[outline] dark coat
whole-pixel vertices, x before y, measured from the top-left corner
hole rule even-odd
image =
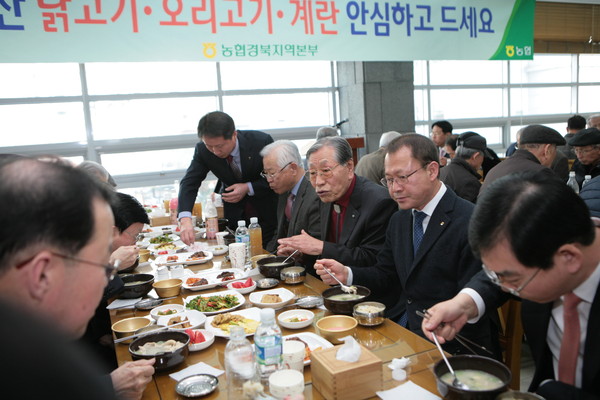
[[[581,189],[580,194],[581,198],[584,200],[588,207],[592,216],[600,218],[600,177],[596,177],[591,180],[586,186]]]
[[[450,164],[440,170],[440,180],[453,190],[457,195],[471,202],[475,203],[481,187],[480,181],[481,177],[465,159],[455,157]]]
[[[592,179],[600,175],[600,163],[594,166],[589,166],[581,164],[579,160],[575,160],[571,170],[576,172],[576,179],[579,185],[580,189],[582,188],[582,184],[586,175],[591,175]]]
[[[276,251],[278,245],[277,240],[281,238],[285,238],[300,234],[303,229],[310,235],[321,240],[319,214],[319,210],[320,200],[307,177],[303,177],[302,181],[299,187],[294,201],[289,224],[286,224],[285,209],[290,191],[279,195],[279,199],[277,209],[278,224],[277,225],[277,232],[272,241],[267,245],[266,249],[270,252]]]
[[[379,254],[375,266],[367,268],[352,268],[353,283],[370,288],[372,293],[381,297],[388,296],[383,301],[388,305],[387,316],[396,320],[402,313],[407,312],[410,330],[422,336],[421,325],[422,320],[416,313],[455,296],[472,277],[481,270],[481,261],[474,257],[467,239],[468,223],[474,208],[473,204],[457,196],[451,189],[448,188],[431,217],[426,231],[416,256],[413,256],[412,229],[412,210],[401,210],[395,213],[390,222],[386,236],[385,246]],[[497,349],[497,327],[485,316],[477,323],[465,328],[464,335],[475,342],[491,349]],[[461,349],[452,341],[444,348],[454,353]]]
[[[238,203],[224,203],[224,215],[229,221],[230,228],[236,229],[238,220],[248,220],[252,216],[257,216],[262,229],[263,237],[263,243],[269,243],[275,232],[277,221],[276,211],[277,203],[277,196],[270,188],[267,182],[260,174],[263,169],[262,158],[259,153],[266,145],[273,142],[272,137],[261,131],[238,131],[238,137],[242,175],[242,181],[236,180],[226,160],[218,157],[208,150],[202,140],[197,143],[192,161],[181,181],[179,196],[179,211],[192,211],[198,189],[209,172],[213,173],[225,187],[236,183],[251,182],[254,192],[254,196],[246,196]],[[255,215],[246,215],[249,208],[255,209]]]
[[[504,176],[514,173],[526,171],[543,171],[549,175],[556,176],[552,171],[552,170],[540,164],[539,160],[529,151],[520,149],[515,151],[515,152],[511,157],[504,160],[499,164],[490,170],[486,176],[480,191],[480,193],[484,192],[487,187],[496,180]]]
[[[387,190],[383,186],[378,185],[363,177],[356,176],[356,183],[346,211],[339,243],[325,241],[321,258],[333,258],[345,265],[364,266],[370,266],[375,264],[377,253],[382,249],[385,239],[385,233],[391,216],[398,208],[396,203],[391,198]],[[320,202],[320,229],[322,238],[326,238],[329,229],[331,209],[334,204]]]

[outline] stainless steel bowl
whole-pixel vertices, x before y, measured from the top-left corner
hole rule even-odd
[[[355,305],[353,309],[353,317],[357,320],[360,325],[365,326],[375,326],[379,325],[385,321],[384,313],[386,308],[384,304],[377,302],[362,302]]]
[[[296,266],[285,268],[281,270],[280,277],[283,282],[287,284],[298,284],[304,282],[306,277],[306,270],[304,267]]]

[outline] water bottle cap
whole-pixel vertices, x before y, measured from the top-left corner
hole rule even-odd
[[[576,175],[575,171],[570,171],[569,174],[569,176],[575,176]]]
[[[237,223],[239,228],[240,227],[247,225],[246,224],[244,220],[241,220]]]
[[[243,327],[241,326],[231,326],[230,329],[230,338],[233,339],[238,339],[244,337],[245,337],[245,331]]]
[[[591,179],[591,175],[586,175],[585,174],[584,179]]]
[[[275,313],[274,309],[270,308],[263,308],[262,310],[261,308],[260,317],[262,322],[268,322],[273,321],[275,317]]]
[[[251,217],[250,219],[250,223],[253,224],[258,223],[258,218],[256,217]]]

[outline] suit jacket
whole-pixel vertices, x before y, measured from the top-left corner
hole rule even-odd
[[[250,182],[254,190],[254,196],[246,196],[238,203],[224,203],[224,215],[229,221],[230,228],[236,229],[238,220],[248,220],[252,216],[257,216],[262,229],[263,237],[263,243],[268,243],[275,232],[277,221],[276,210],[277,196],[270,188],[266,180],[260,176],[263,166],[260,151],[268,144],[272,143],[273,139],[265,133],[258,131],[238,131],[237,137],[239,144],[240,158],[242,173],[241,181],[236,180],[228,164],[227,160],[216,156],[207,149],[203,141],[197,143],[192,161],[181,181],[179,196],[179,211],[191,211],[197,194],[198,189],[210,171],[221,181],[223,187],[242,182]],[[247,210],[252,207],[255,215],[247,215]]]
[[[303,177],[299,187],[294,201],[289,224],[286,224],[285,209],[290,191],[280,195],[277,208],[277,217],[278,221],[276,234],[266,248],[270,252],[276,251],[278,245],[277,240],[280,238],[285,238],[300,234],[303,229],[310,235],[319,239],[321,238],[320,232],[319,209],[320,200],[317,195],[314,189],[307,178]]]
[[[333,258],[345,265],[368,266],[375,264],[377,253],[382,249],[385,238],[385,232],[391,216],[397,209],[397,205],[391,198],[387,190],[383,186],[378,185],[363,177],[356,176],[356,183],[346,211],[341,234],[338,243],[329,242],[325,241],[321,258]],[[333,203],[326,203],[320,202],[320,230],[322,239],[326,238],[330,223],[330,216]]]
[[[380,180],[385,177],[384,165],[384,161],[386,153],[386,148],[379,148],[379,149],[360,158],[356,166],[355,171],[356,175],[365,177],[377,184],[380,185]]]
[[[600,399],[600,343],[596,340],[598,331],[600,327],[600,288],[596,293],[588,319],[588,324],[586,337],[593,340],[586,340],[584,351],[583,367],[582,388],[578,388],[558,382],[550,382],[540,387],[539,393],[549,400],[588,399]],[[522,300],[522,308],[521,315],[525,335],[529,343],[536,369],[529,390],[536,391],[541,382],[547,379],[555,379],[552,355],[546,341],[553,303],[541,304],[526,300]],[[489,280],[482,271],[473,278],[467,286],[477,291],[482,297],[486,305],[486,309],[495,309],[503,303],[510,296]]]
[[[467,237],[468,223],[474,208],[473,204],[457,196],[449,187],[432,214],[417,254],[413,256],[413,245],[412,241],[413,221],[411,210],[401,210],[395,213],[390,222],[386,236],[385,246],[379,254],[376,266],[368,268],[352,268],[354,283],[370,288],[372,293],[386,296],[387,316],[395,320],[406,311],[410,330],[422,336],[421,325],[422,320],[416,313],[455,296],[472,277],[481,270],[481,262],[473,256]],[[497,349],[497,329],[485,315],[475,324],[465,327],[463,332],[469,339],[490,349]],[[456,353],[462,350],[457,344],[451,342],[444,348],[451,352]]]

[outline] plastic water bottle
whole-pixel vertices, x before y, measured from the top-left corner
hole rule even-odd
[[[206,205],[205,209],[206,227],[206,233],[207,239],[215,239],[218,231],[218,217],[216,208],[211,199],[208,199]]]
[[[238,227],[235,232],[235,239],[236,243],[245,243],[246,245],[246,259],[249,259],[250,249],[250,237],[248,229],[246,228],[246,224],[244,220],[239,220],[238,223]]]
[[[262,235],[262,231],[261,227],[258,223],[258,217],[250,217],[250,225],[248,229],[249,230],[250,244],[250,252],[251,256],[255,256],[263,253]]]
[[[592,178],[591,179],[591,175],[585,175],[584,180],[582,184],[582,188],[588,183],[590,182]]]
[[[230,329],[230,339],[226,346],[224,354],[226,373],[228,385],[227,389],[228,395],[228,399],[243,399],[243,384],[247,381],[256,379],[257,373],[256,363],[254,349],[251,343],[246,339],[244,328],[240,326],[232,326]]]
[[[576,180],[576,176],[575,171],[570,171],[569,173],[569,177],[567,182],[567,186],[571,187],[575,192],[575,193],[579,193],[579,186]]]
[[[267,384],[269,376],[274,372],[282,369],[283,364],[282,351],[282,334],[280,329],[275,320],[275,311],[271,308],[262,308],[260,314],[261,318],[261,322],[255,333],[254,338],[256,358],[259,374],[263,385]]]

